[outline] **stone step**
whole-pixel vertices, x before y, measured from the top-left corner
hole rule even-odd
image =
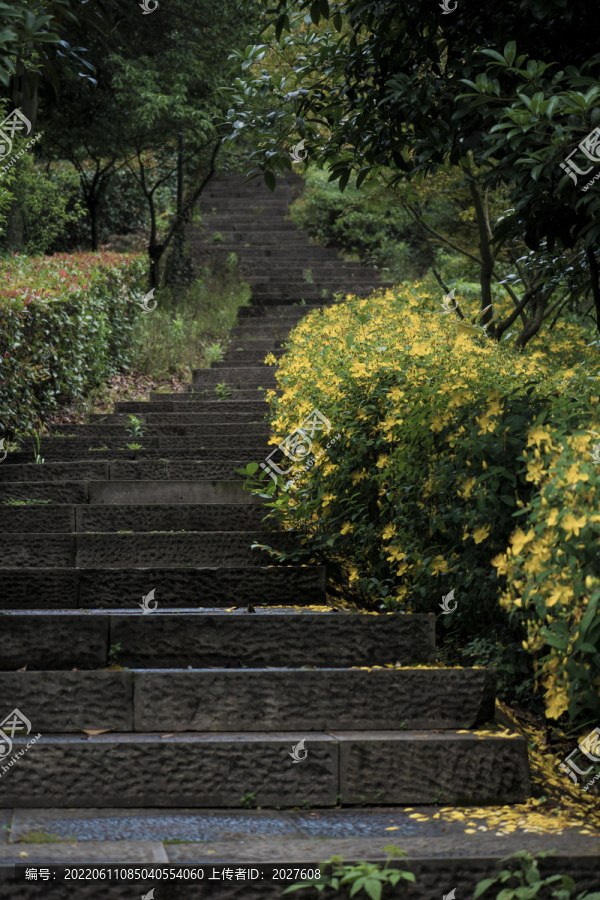
[[[89,442],[90,438],[101,443],[106,438],[119,439],[119,443],[130,442],[149,443],[149,439],[162,436],[173,438],[190,436],[202,443],[204,438],[233,435],[251,437],[261,437],[270,435],[270,425],[263,420],[269,406],[265,403],[262,417],[250,416],[247,420],[238,418],[233,414],[234,421],[205,422],[194,413],[189,414],[190,418],[188,422],[182,421],[180,416],[175,415],[180,421],[169,420],[169,414],[149,416],[145,419],[143,436],[135,437],[124,435],[125,428],[122,422],[108,422],[88,424],[67,424],[50,426],[52,433],[41,440],[43,448],[61,439]]]
[[[214,429],[220,426],[174,425],[173,430],[186,430],[186,434],[177,435],[167,434],[150,435],[146,434],[138,438],[129,438],[117,435],[92,434],[88,436],[57,437],[43,436],[40,442],[40,452],[48,455],[55,451],[72,448],[86,453],[92,447],[102,447],[126,449],[128,443],[138,443],[145,449],[169,448],[173,450],[180,448],[195,447],[199,450],[217,447],[224,449],[230,447],[267,447],[269,430],[261,423],[254,425],[247,423],[240,424],[224,424],[217,434],[205,433],[209,428]],[[244,433],[246,427],[260,433]],[[90,426],[94,428],[111,428],[111,426]]]
[[[242,808],[249,793],[259,807],[336,806],[339,794],[343,805],[382,804],[467,803],[475,804],[523,802],[530,794],[526,741],[521,737],[452,733],[432,734],[420,731],[356,731],[294,732],[229,732],[156,734],[114,733],[92,736],[46,734],[13,768],[10,778],[0,778],[0,807],[122,807]],[[292,748],[305,739],[307,754],[300,765],[293,764]],[[13,738],[15,753],[26,747],[27,739]]]
[[[0,612],[3,639],[0,667],[3,671],[17,670],[26,664],[28,669],[99,669],[116,661],[121,667],[136,668],[279,667],[316,666],[326,668],[395,664],[412,665],[433,662],[435,652],[434,617],[426,615],[376,615],[302,609],[257,608],[253,614],[241,609],[230,611],[224,609],[162,610],[158,595],[158,610],[145,614],[137,608],[143,598],[127,597],[132,609],[104,610],[7,610]],[[241,589],[238,602],[245,602]],[[122,564],[113,559],[113,567]],[[146,594],[153,588],[149,583]]]
[[[216,386],[211,386],[201,390],[196,389],[179,393],[165,393],[161,395],[157,392],[151,392],[149,402],[162,402],[159,397],[165,398],[167,402],[176,403],[177,407],[173,407],[174,411],[179,411],[179,404],[184,403],[209,402],[227,403],[234,402],[252,402],[261,403],[265,402],[265,395],[267,388],[250,383],[246,385],[246,389],[228,387],[229,392],[226,399],[220,399],[216,391]]]
[[[453,886],[459,898],[473,897],[478,882],[508,868],[504,859],[516,851],[538,852],[550,849],[552,854],[538,860],[539,872],[544,879],[551,875],[570,875],[579,894],[600,889],[600,837],[571,827],[557,832],[551,815],[520,806],[518,821],[498,807],[489,807],[485,816],[480,808],[464,808],[459,818],[452,809],[419,804],[417,819],[414,808],[349,807],[336,809],[236,810],[201,810],[169,808],[123,809],[18,809],[7,811],[7,842],[1,846],[3,864],[22,864],[21,849],[27,841],[28,865],[48,865],[64,859],[71,866],[125,863],[211,867],[219,864],[231,867],[256,866],[257,861],[283,868],[315,869],[321,861],[339,855],[345,860],[365,860],[383,865],[388,855],[383,848],[391,841],[406,850],[407,858],[390,864],[414,873],[417,881],[410,886],[410,900],[440,900],[440,886]],[[113,884],[109,887],[78,885],[76,900],[132,900],[131,884]],[[7,879],[3,883],[3,900],[32,900],[51,893],[45,886],[26,888]],[[211,887],[209,896],[215,900],[252,897],[254,889],[224,885]],[[157,896],[199,900],[199,887],[179,881],[172,892],[166,884]],[[281,900],[283,885],[265,880],[259,885],[259,900]],[[65,885],[65,891],[52,887],[51,900],[72,900],[73,894]],[[56,835],[61,843],[33,843],[32,836]]]
[[[178,403],[172,407],[173,411],[163,412],[159,411],[149,412],[142,410],[138,411],[143,423],[148,426],[162,425],[166,426],[182,424],[211,426],[237,423],[238,430],[245,429],[246,424],[265,424],[269,406],[267,402],[263,400],[263,409],[261,413],[229,411],[226,405],[228,401],[223,401],[219,412],[202,412],[201,400],[188,403]],[[101,416],[90,424],[118,425],[121,429],[121,434],[130,421],[128,415],[124,413],[117,413]],[[151,400],[147,405],[148,409],[153,410],[154,406]]]
[[[266,303],[271,300],[279,302],[283,299],[295,300],[299,299],[314,300],[322,297],[324,293],[328,296],[335,293],[346,294],[355,294],[361,296],[366,296],[378,290],[384,290],[393,286],[388,282],[371,282],[359,283],[341,280],[335,283],[303,284],[284,283],[280,285],[271,284],[263,280],[261,283],[253,282],[252,287],[252,298]]]
[[[267,365],[255,365],[243,367],[223,367],[219,369],[192,369],[192,375],[193,379],[192,386],[195,390],[224,382],[231,387],[244,387],[248,382],[263,386],[268,389],[275,385],[275,369]]]
[[[290,549],[294,544],[293,533],[248,531],[200,532],[175,532],[158,530],[154,533],[86,533],[68,534],[2,533],[3,559],[4,567],[55,567],[88,566],[100,568],[154,566],[167,567],[229,565],[267,565],[270,559],[266,551],[250,549],[253,542],[269,545],[275,549]]]
[[[334,730],[375,731],[471,729],[493,721],[496,675],[483,669],[451,668],[310,669],[269,668],[225,669],[133,669],[125,671],[33,671],[0,673],[0,691],[5,707],[27,709],[27,717],[41,733],[61,734],[104,729],[119,732],[212,732],[329,731]],[[77,701],[83,694],[85,706]]]
[[[308,268],[293,270],[288,267],[277,268],[272,267],[266,275],[264,266],[245,267],[243,275],[245,281],[251,284],[263,283],[277,285],[288,283],[305,284],[317,284],[322,287],[335,286],[353,281],[365,281],[374,282],[379,280],[376,271],[359,268],[355,270],[334,265],[333,262],[319,269],[313,266],[307,279],[306,274]]]
[[[109,462],[150,461],[176,463],[180,462],[216,462],[240,456],[247,461],[249,456],[262,458],[265,453],[265,444],[252,445],[244,443],[233,443],[231,447],[225,446],[213,446],[197,447],[198,442],[191,441],[177,445],[171,442],[145,448],[141,450],[117,449],[103,449],[109,444],[105,441],[101,448],[81,451],[75,448],[73,439],[63,439],[64,445],[51,450],[45,454],[45,465],[60,462],[69,463],[99,460]],[[25,451],[10,454],[7,469],[22,465],[34,465],[34,452]],[[218,479],[232,477],[234,470],[230,465],[205,470],[216,474],[203,475],[205,477]],[[148,443],[152,443],[161,439],[151,439]]]
[[[247,350],[243,351],[230,351],[226,353],[223,361],[213,363],[213,371],[218,372],[224,369],[241,367],[243,368],[260,365],[264,360],[267,354],[265,351],[257,352]],[[284,355],[284,350],[269,351],[277,359]]]
[[[9,500],[28,501],[49,501],[53,504],[117,504],[182,503],[191,504],[222,503],[255,504],[261,501],[243,489],[241,481],[160,480],[128,481],[81,481],[36,482],[0,482],[0,504],[10,505]]]
[[[29,504],[25,506],[10,506],[4,505],[0,507],[0,534],[56,534],[121,532],[125,530],[135,532],[167,531],[188,532],[221,532],[259,529],[267,511],[260,505],[216,502],[190,504],[182,502],[173,504],[163,503],[142,503],[127,505],[122,503],[100,504],[95,503],[51,505]]]
[[[177,458],[168,460],[152,460],[134,459],[90,461],[50,462],[40,465],[30,463],[22,464],[11,464],[0,466],[0,484],[13,484],[17,482],[39,483],[58,482],[71,482],[74,478],[78,480],[101,481],[157,480],[185,479],[216,480],[240,479],[235,470],[246,466],[246,462],[242,459],[231,460],[224,458],[201,461]]]
[[[144,568],[97,568],[85,567],[0,569],[0,609],[130,609],[137,610],[143,598],[153,589],[158,608],[228,608],[237,604],[248,605],[296,606],[325,605],[325,567],[261,566],[197,567],[193,566],[164,568],[148,566]]]
[[[383,865],[388,855],[383,848],[392,840],[406,849],[406,860],[392,861],[390,866],[415,873],[416,883],[410,886],[410,900],[439,900],[440,885],[455,885],[459,897],[473,897],[477,883],[506,869],[506,856],[522,849],[534,854],[551,847],[552,853],[539,861],[540,876],[570,875],[580,893],[600,888],[600,873],[597,867],[600,838],[571,829],[542,835],[536,825],[541,815],[522,807],[522,816],[508,834],[487,824],[503,818],[501,808],[491,808],[486,819],[474,808],[473,832],[479,821],[486,821],[486,831],[465,835],[465,822],[452,818],[451,811],[441,813],[437,807],[419,805],[422,821],[415,820],[412,808],[383,809],[374,807],[309,810],[203,810],[149,809],[137,811],[122,809],[90,810],[29,809],[15,810],[10,826],[11,843],[5,844],[3,860],[21,864],[19,840],[29,840],[30,834],[56,834],[63,837],[57,851],[68,855],[69,865],[131,863],[133,852],[141,863],[210,867],[218,863],[231,868],[256,865],[258,860],[274,867],[308,869],[335,855],[347,860],[367,860]],[[55,861],[55,845],[28,845],[28,865]],[[266,880],[260,883],[260,900],[281,900],[283,884]],[[210,896],[223,900],[236,895],[252,897],[253,889],[239,890],[230,885],[210,888]],[[179,900],[198,900],[198,887],[179,882],[172,894]],[[110,889],[110,900],[131,900],[131,886],[114,884]],[[4,884],[7,900],[23,900],[22,885]],[[99,890],[80,886],[76,896],[82,900],[99,900]],[[52,891],[53,900],[64,900],[72,895]],[[470,854],[463,855],[467,840]],[[34,897],[30,886],[26,897]]]
[[[274,305],[267,308],[259,305],[252,305],[241,307],[238,311],[238,323],[246,325],[247,320],[260,320],[260,323],[270,321],[276,322],[280,319],[286,320],[294,318],[302,318],[307,314],[318,309],[325,308],[332,304],[326,303],[321,304],[307,304],[303,306]]]
[[[281,340],[253,338],[246,339],[238,338],[234,336],[229,341],[226,347],[227,351],[235,350],[260,351],[264,353],[273,352],[280,350],[285,346],[286,339]]]
[[[226,411],[231,414],[243,416],[263,416],[268,408],[267,401],[258,398],[249,400],[226,399],[220,400],[215,398],[213,388],[210,398],[206,399],[200,391],[184,392],[179,395],[165,395],[172,397],[177,396],[179,400],[120,401],[115,404],[115,413],[162,413],[195,411],[193,412],[221,415]],[[180,403],[190,404],[190,410],[180,410]],[[179,404],[174,408],[173,403]],[[206,370],[194,370],[200,372]],[[131,409],[132,404],[135,408]]]

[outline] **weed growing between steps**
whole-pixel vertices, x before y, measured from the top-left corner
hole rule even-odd
[[[539,864],[553,855],[553,851],[544,851],[534,854],[523,851],[519,851],[499,861],[506,867],[493,875],[478,882],[473,895],[473,900],[483,897],[487,900],[550,900],[600,900],[600,892],[577,892],[577,884],[571,876],[556,873],[545,875],[540,870]],[[393,846],[387,846],[382,849],[390,855],[383,866],[368,862],[344,863],[343,857],[335,856],[320,863],[320,867],[327,870],[331,865],[333,877],[330,885],[320,885],[312,881],[299,882],[285,889],[284,895],[309,887],[332,897],[347,898],[359,895],[368,897],[372,900],[381,900],[382,896],[392,896],[386,889],[387,885],[393,886],[404,880],[415,884],[417,880],[413,872],[391,864],[393,857],[402,857],[402,865],[407,865],[405,851]],[[454,890],[443,897],[454,897]]]
[[[239,309],[249,304],[250,288],[241,280],[236,271],[235,260],[228,265],[204,267],[199,278],[187,289],[162,288],[154,292],[158,305],[155,311],[137,319],[136,339],[139,347],[135,360],[136,370],[159,380],[173,375],[190,380],[192,368],[203,368],[221,359],[230,330],[236,323]]]
[[[580,323],[565,317],[549,335],[539,335],[520,353],[443,314],[441,291],[431,283],[405,285],[364,301],[355,297],[305,318],[292,333],[276,378],[284,396],[267,395],[272,407],[272,444],[279,444],[317,407],[344,436],[298,483],[295,491],[272,498],[272,511],[286,528],[304,532],[305,547],[285,556],[286,561],[328,563],[334,597],[348,596],[366,608],[437,613],[441,597],[454,589],[457,609],[439,617],[443,659],[464,664],[463,650],[478,639],[497,647],[501,697],[522,702],[556,720],[565,713],[578,728],[600,718],[600,580],[596,558],[600,529],[600,469],[590,452],[600,436],[596,353]],[[534,693],[534,673],[544,692]]]

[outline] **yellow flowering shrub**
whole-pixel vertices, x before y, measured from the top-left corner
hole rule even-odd
[[[600,468],[590,456],[594,433],[600,442],[600,425],[597,413],[598,348],[589,349],[581,324],[566,318],[520,354],[507,343],[498,345],[443,310],[438,285],[415,283],[363,299],[352,297],[308,316],[290,333],[289,348],[276,374],[282,395],[268,394],[272,409],[272,445],[279,445],[315,408],[331,422],[331,430],[311,447],[315,464],[298,468],[292,486],[271,496],[272,513],[288,528],[304,533],[303,547],[283,556],[289,561],[327,563],[332,594],[357,601],[365,608],[439,613],[441,598],[453,589],[456,611],[439,617],[439,632],[463,643],[480,637],[497,643],[514,678],[525,677],[534,665],[545,689],[547,715],[599,713],[600,625],[597,590],[600,586],[599,508]],[[464,313],[476,316],[477,308],[458,298]],[[333,434],[341,437],[327,448]]]

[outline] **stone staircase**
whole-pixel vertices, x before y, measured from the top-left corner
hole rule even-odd
[[[558,849],[547,870],[577,873],[579,889],[598,887],[598,838],[534,835],[519,827],[511,834],[469,833],[442,808],[521,803],[531,796],[525,739],[504,732],[494,722],[494,674],[484,669],[446,669],[435,666],[434,615],[359,615],[326,605],[324,568],[276,566],[250,546],[254,540],[287,547],[297,539],[293,534],[266,531],[255,499],[243,492],[235,469],[270,452],[263,389],[275,386],[273,369],[259,362],[265,351],[281,347],[289,330],[310,308],[273,305],[242,310],[225,361],[208,370],[196,370],[187,393],[151,395],[149,402],[117,402],[113,415],[95,416],[89,425],[59,426],[41,441],[44,464],[34,464],[32,451],[13,452],[0,466],[0,721],[17,708],[43,737],[0,776],[0,863],[55,863],[186,863],[317,862],[337,852],[351,859],[385,860],[384,846],[393,843],[406,850],[418,883],[401,897],[433,900],[455,887],[461,900],[514,849]],[[159,886],[156,898],[280,898],[282,886],[265,884]],[[0,883],[1,898],[130,898],[132,886],[17,886]],[[128,411],[144,418],[143,449],[128,449],[125,431]],[[30,735],[15,733],[12,754],[25,748]],[[306,756],[295,762],[291,751],[303,740]],[[218,400],[215,388],[225,382],[230,399]]]
[[[365,296],[374,289],[393,285],[381,280],[377,272],[363,267],[360,263],[343,261],[336,250],[311,243],[307,235],[296,227],[287,217],[289,203],[302,192],[303,180],[292,172],[279,180],[273,194],[259,178],[246,184],[243,176],[230,176],[225,179],[211,181],[201,196],[199,207],[202,216],[201,225],[189,229],[193,262],[197,265],[211,259],[224,260],[233,252],[237,257],[240,274],[252,287],[253,303],[259,305],[322,301],[337,293]]]

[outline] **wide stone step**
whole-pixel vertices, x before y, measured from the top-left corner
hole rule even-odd
[[[249,453],[254,458],[262,458],[265,454],[265,448],[262,444],[258,446],[214,447],[204,447],[197,450],[193,442],[189,445],[152,447],[141,450],[118,449],[95,449],[89,452],[69,451],[70,441],[68,447],[66,443],[64,449],[54,450],[45,457],[47,465],[61,462],[67,464],[82,462],[88,459],[104,461],[108,463],[121,463],[138,461],[165,462],[175,465],[181,462],[214,462],[225,461],[239,455],[243,458],[242,466],[246,465]],[[234,465],[227,464],[220,466],[210,467],[206,469],[202,477],[219,480],[234,477]],[[12,453],[11,468],[23,465],[34,465],[33,452]]]
[[[88,461],[50,462],[40,465],[31,463],[0,465],[0,483],[9,485],[19,482],[38,483],[84,481],[101,481],[110,480],[114,481],[172,479],[226,480],[239,478],[235,470],[246,466],[247,460],[220,458],[202,461],[176,458],[151,460],[139,459]],[[136,453],[129,453],[132,458]]]
[[[155,533],[86,533],[69,534],[1,533],[3,552],[2,562],[5,567],[61,567],[80,566],[105,567],[158,566],[165,567],[227,565],[266,565],[271,560],[266,551],[250,549],[254,540],[278,550],[294,547],[294,536],[290,533],[248,531],[202,532],[179,532],[161,531],[157,529]]]
[[[326,668],[395,664],[412,665],[434,662],[434,617],[425,615],[362,615],[343,612],[264,608],[257,607],[255,612],[206,609],[162,611],[157,588],[157,611],[145,614],[138,608],[142,598],[128,597],[132,609],[63,611],[11,610],[0,612],[0,627],[3,638],[0,656],[0,670],[16,670],[26,665],[28,669],[98,669],[114,663],[130,668],[279,667],[316,666]],[[238,602],[243,603],[243,588]],[[150,583],[144,597],[153,587]]]
[[[265,351],[231,350],[226,353],[223,361],[215,362],[213,366],[214,371],[217,372],[231,368],[244,368],[264,364],[266,355]],[[283,355],[285,350],[275,350],[269,351],[278,361]]]
[[[267,511],[260,505],[214,502],[189,504],[152,503],[127,505],[121,503],[103,504],[86,503],[81,505],[42,505],[33,503],[26,506],[10,506],[4,505],[0,507],[0,533],[59,534],[130,531],[135,532],[166,531],[212,532],[249,530],[259,527]]]
[[[146,401],[121,401],[115,405],[115,415],[123,416],[123,421],[129,423],[128,413],[143,414],[144,421],[172,421],[164,416],[173,413],[192,412],[198,414],[202,413],[217,416],[221,416],[225,414],[236,416],[236,420],[241,422],[253,417],[263,418],[270,407],[266,400],[258,395],[258,387],[255,395],[248,399],[239,399],[235,398],[219,400],[215,398],[214,389],[206,391],[191,391],[177,395],[179,399],[157,401],[153,399]]]
[[[148,734],[123,733],[88,736],[47,734],[14,765],[8,778],[0,778],[0,807],[131,807],[242,808],[248,795],[261,807],[298,806],[333,807],[340,801],[344,805],[374,804],[489,803],[522,803],[530,794],[526,741],[521,737],[453,733],[433,734],[419,731],[303,732],[296,730],[287,732]],[[304,739],[307,756],[295,765],[291,749]],[[27,738],[14,738],[15,753],[26,748]]]
[[[168,454],[173,458],[193,460],[215,460],[239,455],[245,458],[258,456],[262,458],[269,449],[266,441],[256,437],[256,443],[251,443],[249,438],[239,435],[237,439],[233,436],[205,436],[202,440],[191,437],[175,438],[149,438],[142,445],[143,449],[126,449],[121,441],[114,439],[105,439],[100,446],[92,441],[83,442],[75,439],[55,439],[63,442],[42,448],[47,462],[74,461],[90,458],[117,460],[152,459],[162,460]],[[11,454],[13,464],[21,464],[34,462],[34,452],[24,451]]]
[[[223,401],[220,412],[204,412],[199,404],[204,401],[199,400],[188,404],[180,403],[173,407],[173,411],[165,412],[161,411],[147,412],[143,410],[138,411],[143,422],[147,425],[192,424],[203,425],[238,424],[238,430],[245,428],[246,423],[264,424],[269,408],[268,404],[265,400],[261,413],[229,411],[224,404],[228,401]],[[95,420],[92,424],[117,425],[121,427],[121,434],[130,421],[127,413],[116,413],[104,415]],[[151,400],[148,408],[153,409]]]
[[[600,837],[571,827],[557,833],[550,815],[520,805],[518,819],[499,807],[490,807],[485,818],[480,808],[464,808],[460,817],[452,816],[455,810],[419,804],[418,819],[413,808],[348,807],[337,809],[236,810],[149,808],[140,811],[129,809],[14,809],[11,820],[8,842],[2,845],[2,861],[6,864],[23,864],[22,848],[27,841],[27,865],[44,865],[66,859],[69,865],[107,866],[116,862],[211,867],[216,861],[232,868],[266,862],[278,867],[315,868],[318,863],[335,855],[351,860],[364,860],[384,864],[388,855],[383,848],[392,841],[406,850],[407,858],[390,864],[414,873],[417,881],[410,886],[410,900],[440,900],[440,885],[453,885],[459,897],[473,897],[477,883],[506,869],[505,858],[516,851],[535,853],[550,849],[553,853],[539,860],[540,876],[570,875],[580,893],[600,889]],[[93,885],[77,887],[77,900],[100,900],[101,893],[110,900],[132,900],[131,884]],[[32,900],[50,892],[44,885],[25,889],[6,880],[3,884],[3,900]],[[210,895],[217,900],[252,896],[252,889],[225,885],[211,888]],[[282,884],[264,880],[259,887],[260,900],[281,900]],[[172,893],[179,900],[198,900],[198,886],[178,882]],[[71,900],[70,888],[52,887],[52,900]],[[57,835],[62,843],[32,843],[34,835]]]
[[[267,304],[270,300],[280,302],[283,298],[295,299],[317,299],[325,294],[330,295],[337,293],[344,295],[351,294],[362,296],[367,296],[375,291],[384,290],[393,285],[385,282],[361,283],[354,283],[341,280],[335,283],[303,284],[283,283],[279,285],[271,284],[267,282],[252,284],[252,297]]]
[[[325,567],[277,566],[240,566],[201,568],[193,566],[164,568],[149,566],[144,568],[99,568],[87,567],[0,569],[0,609],[138,609],[143,598],[153,589],[158,608],[229,608],[235,605],[309,606],[325,604]]]
[[[170,402],[177,404],[173,409],[179,412],[181,403],[212,402],[216,401],[220,404],[231,402],[256,402],[265,403],[266,390],[273,390],[275,386],[265,387],[263,381],[263,385],[248,383],[245,388],[234,387],[228,386],[227,399],[222,400],[217,396],[215,386],[209,386],[203,389],[194,389],[177,394],[163,394]],[[157,394],[150,394],[150,402],[155,402]],[[193,411],[192,406],[189,411]]]
[[[275,352],[284,348],[286,339],[278,339],[250,338],[246,339],[231,337],[226,349],[229,352],[233,350],[239,351],[241,350],[258,352],[261,351],[265,353]]]
[[[192,389],[200,389],[223,382],[229,386],[242,388],[249,383],[261,385],[267,389],[275,386],[275,369],[267,365],[255,365],[243,367],[228,367],[205,369],[192,369],[193,380]]]
[[[227,480],[219,481],[197,480],[174,480],[114,481],[104,481],[88,482],[88,499],[91,504],[132,504],[165,503],[206,504],[210,503],[233,504],[255,504],[260,502],[255,496],[243,490],[241,481]]]
[[[12,672],[0,674],[0,693],[7,708],[24,708],[38,732],[59,734],[104,729],[142,733],[162,731],[187,732],[255,732],[288,730],[313,731],[350,730],[354,731],[420,729],[469,729],[494,720],[495,674],[481,669],[320,669],[253,669],[165,670]],[[85,706],[77,701],[85,695]]]
[[[354,280],[373,282],[377,281],[377,274],[372,270],[343,268],[332,263],[318,268],[316,266],[290,270],[284,267],[280,269],[272,267],[266,275],[263,267],[257,266],[244,269],[244,280],[252,285],[264,283],[278,286],[285,283],[308,284],[317,284],[322,287],[335,286],[339,284],[346,284]]]
[[[276,321],[280,318],[284,320],[299,318],[303,318],[306,314],[332,304],[325,302],[318,304],[307,304],[303,306],[277,305],[273,305],[267,308],[263,306],[254,304],[242,307],[238,311],[238,323],[246,325],[247,320],[258,320],[262,323]]]
[[[73,436],[77,439],[99,438],[101,443],[105,438],[118,438],[122,441],[143,443],[148,442],[149,438],[160,436],[177,437],[192,436],[197,439],[208,437],[234,435],[260,436],[269,435],[271,426],[266,422],[237,420],[232,422],[219,421],[211,423],[192,418],[188,423],[173,421],[160,415],[153,418],[146,418],[143,428],[144,433],[137,437],[124,436],[125,429],[122,423],[65,424],[53,426],[50,437]],[[266,403],[261,419],[269,408]],[[42,441],[49,441],[46,436]],[[61,433],[56,434],[55,429]]]

